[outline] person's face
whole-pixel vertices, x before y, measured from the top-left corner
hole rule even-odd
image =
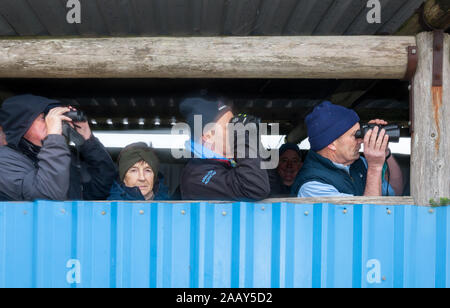
[[[128,187],[138,187],[143,195],[146,199],[151,196],[153,192],[154,180],[154,173],[151,167],[145,161],[141,161],[132,166],[127,172],[124,178],[124,184]]]
[[[0,146],[8,145],[7,144],[6,137],[1,126],[0,127]]]
[[[342,164],[349,165],[356,161],[360,156],[361,144],[363,143],[363,139],[357,138],[355,136],[356,132],[360,129],[360,125],[361,124],[357,123],[349,130],[332,144],[332,147],[334,147],[335,155],[336,162]]]
[[[45,119],[45,116],[42,112],[35,120],[32,125],[24,136],[24,138],[33,144],[37,146],[42,146],[42,142],[47,136],[47,127]]]
[[[234,116],[232,112],[228,111],[220,118],[218,120],[215,124],[214,129],[210,130],[203,135],[203,143],[210,149],[216,153],[221,155],[225,157],[227,156],[227,151],[229,148],[228,136],[227,127],[231,120]]]
[[[277,170],[285,185],[290,186],[293,184],[298,173],[302,166],[302,163],[300,158],[296,151],[292,150],[286,150],[280,157],[279,164]]]

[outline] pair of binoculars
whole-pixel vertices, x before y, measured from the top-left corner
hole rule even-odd
[[[355,137],[359,139],[360,138],[364,138],[368,131],[377,127],[379,128],[379,132],[383,129],[385,129],[386,133],[389,137],[389,142],[395,143],[399,143],[401,134],[400,126],[396,124],[383,125],[369,124],[361,124],[361,129],[356,132]]]
[[[87,121],[87,117],[84,113],[83,111],[77,110],[72,110],[64,114],[63,115],[69,118],[74,122],[85,122]]]

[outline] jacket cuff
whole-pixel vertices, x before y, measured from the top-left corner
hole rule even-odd
[[[81,152],[91,152],[93,148],[94,149],[98,149],[99,148],[103,150],[104,148],[103,144],[102,144],[98,138],[97,138],[92,134],[90,138],[84,142],[80,149]],[[106,149],[105,150],[106,152]]]

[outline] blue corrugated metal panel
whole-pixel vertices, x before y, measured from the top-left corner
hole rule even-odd
[[[407,205],[403,206],[264,203],[177,203],[135,203],[45,202],[33,203],[0,203],[0,287],[288,287],[450,287],[450,222],[449,207],[432,209]]]

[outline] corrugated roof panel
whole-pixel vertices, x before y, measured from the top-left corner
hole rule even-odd
[[[360,13],[346,30],[345,34],[351,35],[366,34],[373,34],[377,33],[380,28],[383,24],[391,19],[394,15],[408,0],[380,0],[381,6],[381,24],[367,22],[367,16],[371,9],[369,8],[363,9]]]
[[[110,34],[103,17],[99,9],[97,2],[94,0],[82,1],[81,23],[75,25],[81,35],[88,36],[94,36],[96,35],[101,36],[105,36]]]
[[[298,0],[263,0],[261,6],[260,14],[254,28],[253,34],[260,35],[280,35],[284,33],[284,29],[288,22],[295,8],[298,3]]]
[[[193,32],[193,24],[192,17],[194,16],[192,3],[191,1],[177,0],[166,0],[167,4],[167,20],[168,25],[169,33],[175,33],[178,35],[191,35]]]
[[[383,26],[381,28],[377,33],[395,33],[414,13],[426,0],[407,0],[404,4],[392,17],[390,20],[383,22]]]
[[[229,0],[229,4],[227,7],[227,13],[226,18],[224,24],[224,35],[236,35],[243,36],[250,35],[255,28],[256,22],[260,13],[260,6],[262,2],[261,0]]]
[[[311,35],[333,2],[333,0],[310,1],[308,0],[300,0],[286,28],[286,34],[291,35]]]
[[[37,17],[45,27],[47,31],[51,35],[57,36],[72,35],[77,35],[78,32],[74,24],[69,24],[66,19],[66,16],[68,11],[61,1],[62,0],[29,0],[28,3],[34,12]]]
[[[352,22],[355,16],[357,16],[365,7],[367,1],[363,0],[335,0],[328,9],[321,19],[319,24],[314,30],[312,34],[319,35],[340,35],[344,33],[347,28]]]
[[[38,35],[48,35],[49,33],[42,24],[26,0],[15,0],[13,1],[0,1],[0,12],[3,16],[19,35],[29,36]]]
[[[136,33],[140,35],[153,36],[159,34],[158,29],[158,20],[156,14],[155,1],[151,0],[129,0],[133,12],[136,25],[137,25],[138,33]]]
[[[101,14],[110,34],[119,36],[124,35],[136,34],[138,31],[136,22],[132,7],[130,1],[116,0],[96,0]]]
[[[0,287],[266,287],[450,287],[450,207],[431,208],[406,205],[353,205],[266,203],[145,203],[109,202],[96,203],[84,202],[50,202],[41,201],[34,203],[0,203]]]
[[[200,24],[200,34],[205,35],[221,35],[223,32],[223,26],[224,20],[226,16],[226,8],[228,4],[227,0],[201,0],[201,11],[196,13],[194,20],[195,33],[197,33],[196,29]],[[196,7],[200,6],[196,0]]]
[[[12,28],[10,24],[4,19],[2,15],[0,15],[0,36],[12,36],[17,35],[16,31]]]
[[[82,24],[71,25],[65,21],[68,10],[65,0],[15,0],[0,2],[0,13],[14,30],[20,35],[45,35],[64,36],[80,34],[93,36],[118,35],[166,35],[175,36],[208,35],[340,35],[344,33],[358,35],[384,32],[393,33],[411,16],[424,0],[381,0],[382,8],[382,24],[368,24],[366,18],[369,9],[365,0],[196,0],[82,0],[81,5]],[[4,26],[6,35],[15,35]]]

